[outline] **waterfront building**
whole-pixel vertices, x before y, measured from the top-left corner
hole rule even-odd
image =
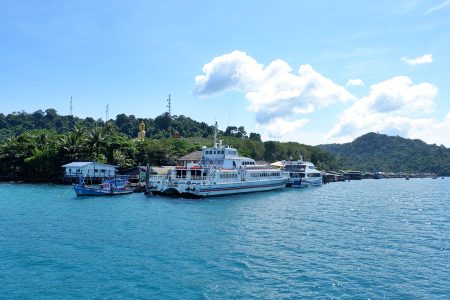
[[[117,170],[117,166],[111,165],[95,162],[71,162],[73,163],[66,164],[61,167],[64,168],[64,178],[68,181],[76,181],[79,176],[86,178],[97,179],[107,177],[112,177],[116,175]]]

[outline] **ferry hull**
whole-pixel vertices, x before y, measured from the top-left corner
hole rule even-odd
[[[170,196],[178,196],[190,198],[196,198],[207,197],[220,196],[244,193],[268,191],[285,188],[286,184],[286,179],[279,179],[279,180],[267,182],[262,181],[256,182],[228,183],[204,184],[196,184],[173,186],[166,188],[163,184],[150,192],[153,194]]]
[[[312,186],[321,186],[323,183],[322,179],[314,180],[304,180],[306,179],[298,180],[294,180],[290,179],[286,184],[286,187],[299,188],[304,188]]]

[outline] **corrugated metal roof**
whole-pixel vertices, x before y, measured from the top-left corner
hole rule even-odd
[[[195,151],[191,153],[190,153],[179,158],[178,161],[197,161],[201,160],[202,155],[202,151]]]
[[[83,167],[90,164],[94,164],[100,166],[110,167],[113,168],[117,168],[117,166],[113,165],[106,164],[95,162],[71,162],[73,163],[66,164],[61,167]]]
[[[69,163],[62,166],[63,167],[82,167],[86,165],[93,163],[91,162],[71,162],[73,163]]]

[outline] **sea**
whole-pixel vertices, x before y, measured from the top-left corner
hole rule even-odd
[[[141,193],[111,197],[76,197],[71,187],[66,185],[0,183],[0,299],[9,299],[450,299],[450,178],[366,180],[332,183],[317,188],[293,189],[192,200],[145,195]]]

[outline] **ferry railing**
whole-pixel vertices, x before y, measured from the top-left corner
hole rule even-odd
[[[192,180],[193,181],[207,181],[212,180],[216,177],[214,176],[178,176],[173,174],[171,175],[154,175],[150,176],[148,181],[150,182],[161,181],[184,181],[188,182]]]

